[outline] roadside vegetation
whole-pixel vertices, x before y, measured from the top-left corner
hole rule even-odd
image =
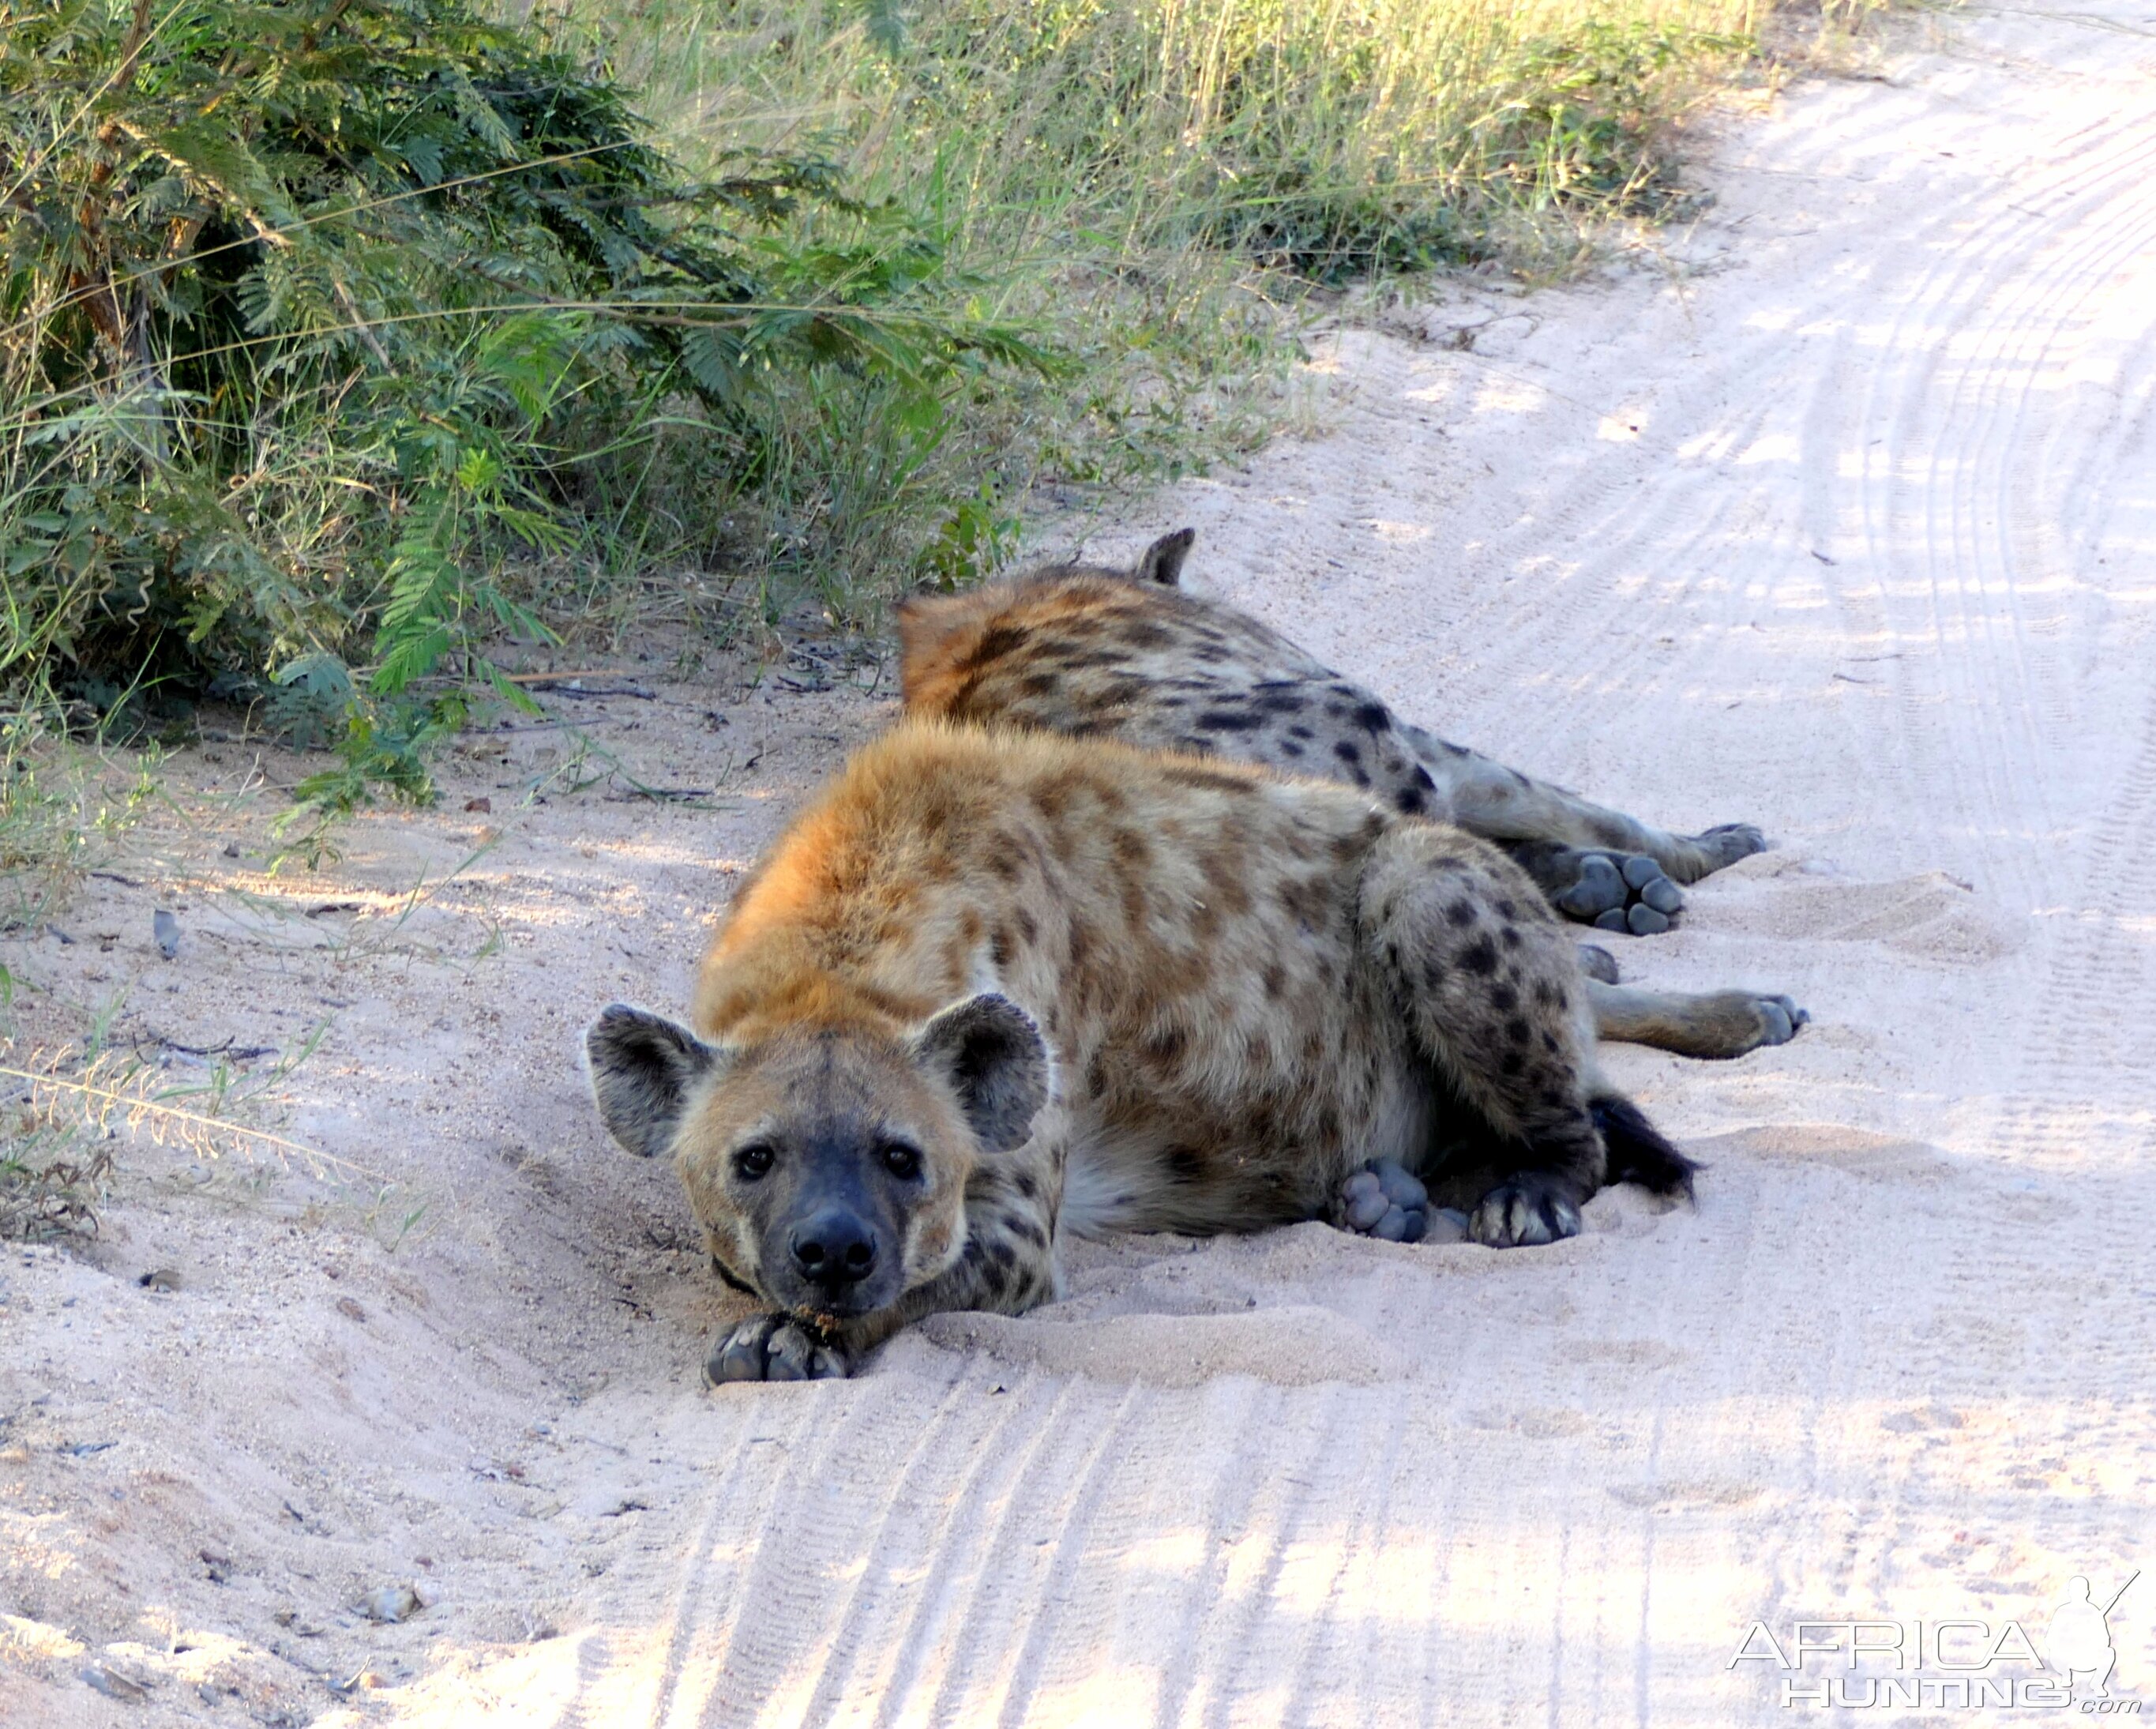
[[[245,706],[259,726],[337,752],[300,790],[302,811],[324,818],[384,789],[424,797],[427,752],[478,703],[527,704],[501,666],[537,646],[665,623],[683,642],[776,627],[810,606],[844,628],[871,625],[894,592],[972,581],[1010,554],[1039,501],[1101,499],[1254,446],[1274,429],[1298,318],[1315,296],[1369,275],[1482,261],[1531,274],[1561,272],[1611,218],[1655,217],[1678,201],[1671,130],[1705,90],[1757,63],[1753,0],[552,0],[536,12],[488,13],[465,0],[0,0],[0,674],[15,761],[40,728],[140,731],[206,700]],[[18,857],[49,808],[11,773],[0,816]]]

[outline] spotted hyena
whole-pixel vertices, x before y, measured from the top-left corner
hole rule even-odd
[[[1342,780],[1405,814],[1445,819],[1504,849],[1567,918],[1642,936],[1666,931],[1683,905],[1679,888],[1764,847],[1758,828],[1737,823],[1676,836],[1527,776],[1403,721],[1369,690],[1343,679],[1254,618],[1177,586],[1194,532],[1187,529],[1156,541],[1132,571],[1078,565],[1052,566],[962,595],[917,597],[900,609],[903,688],[907,713],[990,725],[1008,725],[1241,760],[1288,774]],[[1706,1057],[1730,1057],[1789,1039],[1809,1017],[1784,995],[1740,990],[1677,994],[1621,987],[1607,952],[1588,950],[1593,1005],[1601,1036]]]
[[[1312,1219],[1412,1239],[1435,1203],[1471,1211],[1470,1235],[1492,1247],[1545,1243],[1577,1232],[1581,1203],[1611,1179],[1685,1193],[1693,1168],[1600,1075],[1575,946],[1521,868],[1486,843],[1348,786],[1273,777],[1246,766],[1024,731],[910,721],[864,749],[788,830],[740,892],[700,971],[690,1029],[616,1004],[588,1033],[589,1071],[604,1122],[629,1151],[675,1159],[718,1272],[768,1311],[718,1341],[709,1368],[715,1381],[842,1374],[850,1357],[921,1314],[961,1308],[1021,1312],[1056,1294],[1060,1244],[1111,1230],[1235,1233]]]

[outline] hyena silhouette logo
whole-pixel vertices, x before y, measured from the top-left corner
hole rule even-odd
[[[2066,1676],[2075,1698],[2109,1699],[2107,1684],[2117,1660],[2107,1619],[2139,1576],[2137,1569],[2101,1608],[2094,1603],[2089,1579],[2079,1575],[2069,1579],[2066,1593],[2052,1611],[2046,1640],[2046,1654],[2052,1667]]]

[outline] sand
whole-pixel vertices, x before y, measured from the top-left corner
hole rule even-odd
[[[1078,1254],[1067,1301],[1024,1320],[947,1316],[900,1338],[849,1383],[707,1393],[696,1376],[702,1339],[732,1308],[699,1263],[674,1179],[603,1140],[574,1065],[578,1029],[612,995],[678,1010],[714,914],[787,809],[891,711],[868,667],[818,694],[629,664],[640,697],[562,700],[641,779],[717,796],[656,806],[607,777],[575,791],[558,731],[472,741],[436,810],[367,816],[319,876],[263,874],[267,827],[297,759],[211,744],[166,766],[173,795],[39,938],[5,946],[23,1044],[80,1024],[53,1005],[126,999],[115,1028],[184,1080],[208,1071],[162,1040],[293,1048],[321,1018],[329,1032],[256,1118],[363,1172],[122,1137],[99,1244],[0,1256],[0,1717],[11,1725],[1702,1724],[1788,1721],[1779,1685],[1849,1676],[1817,1655],[1796,1675],[1732,1658],[1758,1623],[1786,1647],[1797,1619],[2017,1622],[2038,1644],[2075,1575],[2102,1600],[2156,1556],[2156,16],[2145,0],[2093,0],[2076,13],[1974,8],[1864,80],[1815,80],[1722,127],[1701,172],[1718,204],[1612,280],[1526,296],[1466,289],[1316,345],[1340,403],[1332,428],[1087,530],[1103,554],[1194,522],[1194,581],[1249,606],[1447,733],[1671,826],[1756,819],[1776,847],[1699,888],[1678,932],[1623,947],[1635,977],[1789,989],[1817,1017],[1797,1043],[1719,1066],[1620,1050],[1616,1071],[1707,1171],[1694,1211],[1606,1194],[1581,1239],[1539,1251],[1378,1245],[1310,1225],[1250,1240],[1122,1239]],[[2116,1694],[2156,1695],[2156,1575],[2112,1612]],[[362,1593],[409,1582],[425,1605],[397,1625],[361,1618]],[[95,1663],[147,1691],[120,1701],[80,1678]],[[151,942],[156,905],[182,920],[177,961]]]

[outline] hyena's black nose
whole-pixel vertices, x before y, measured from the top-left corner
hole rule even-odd
[[[869,1275],[875,1270],[878,1248],[874,1234],[859,1217],[844,1208],[834,1207],[822,1209],[795,1229],[789,1245],[795,1266],[803,1276],[819,1283],[834,1286],[855,1283]]]

